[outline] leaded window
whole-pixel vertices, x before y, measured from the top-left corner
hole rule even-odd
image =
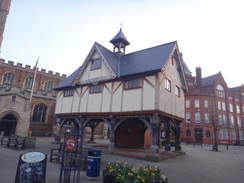
[[[25,87],[27,89],[31,89],[33,85],[33,79],[34,81],[33,77],[27,77],[25,80],[24,88]]]
[[[36,105],[35,105],[33,114],[32,118],[32,122],[37,123],[45,123],[47,111],[48,108],[47,105],[43,104],[44,103],[40,103]]]
[[[53,88],[53,85],[51,81],[47,81],[46,83],[45,81],[44,90],[46,92],[51,92]]]
[[[10,72],[6,73],[5,72],[3,79],[3,84],[12,85],[13,85],[14,79],[14,74]]]
[[[142,79],[133,79],[135,80],[131,80],[125,81],[124,85],[124,89],[127,89],[140,88],[142,87]]]

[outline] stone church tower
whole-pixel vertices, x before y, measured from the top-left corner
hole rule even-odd
[[[5,24],[6,22],[7,16],[9,12],[11,1],[12,0],[0,0],[0,49],[1,51],[1,47],[3,38],[3,33],[5,28]]]

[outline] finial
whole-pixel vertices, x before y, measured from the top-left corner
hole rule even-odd
[[[120,29],[122,30],[122,22],[120,25]]]

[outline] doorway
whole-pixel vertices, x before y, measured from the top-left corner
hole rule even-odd
[[[194,129],[195,135],[195,142],[198,143],[202,143],[202,129],[200,128],[196,128]]]
[[[9,114],[5,116],[0,120],[0,132],[4,131],[4,136],[9,136],[11,134],[15,134],[16,127],[17,123],[17,120],[13,115]]]

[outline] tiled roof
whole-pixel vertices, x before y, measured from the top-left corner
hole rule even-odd
[[[213,85],[215,80],[216,80],[217,76],[217,74],[210,76],[202,79],[202,87],[212,86]]]
[[[75,78],[81,67],[80,65],[80,67],[65,79],[54,88],[54,91],[56,89],[68,87],[73,85],[72,84]]]
[[[237,86],[239,87],[228,88],[232,91],[237,92],[241,92],[242,86]]]
[[[111,40],[110,41],[113,45],[114,43],[122,41],[125,45],[129,45],[130,44],[124,35],[122,31],[122,29],[120,29],[120,30],[115,37]]]
[[[98,43],[95,43],[96,47],[98,48],[102,55],[106,60],[108,62],[109,66],[117,76],[118,78],[121,77],[136,74],[154,71],[160,71],[166,62],[168,58],[174,47],[177,43],[176,41],[168,43],[139,51],[124,55],[119,56],[115,53],[112,52]],[[81,67],[78,68],[78,69],[69,76],[57,86],[54,88],[57,89],[72,86],[72,84]]]

